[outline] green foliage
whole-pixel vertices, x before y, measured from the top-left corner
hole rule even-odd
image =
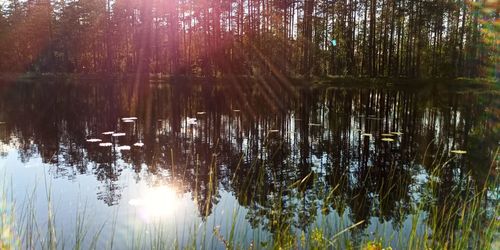
[[[484,214],[489,212],[483,209],[484,198],[487,193],[486,188],[472,197],[465,197],[466,203],[461,203],[461,197],[454,197],[453,193],[447,194],[444,207],[434,206],[426,207],[424,198],[412,213],[413,218],[425,217],[426,229],[422,232],[417,231],[418,218],[412,222],[412,227],[409,237],[399,239],[404,247],[410,249],[494,249],[498,244],[498,234],[499,224],[497,218],[500,206],[496,205],[490,215]],[[338,248],[372,250],[392,250],[391,239],[401,237],[397,235],[392,235],[388,238],[383,238],[384,232],[374,234],[375,240],[363,237],[359,240],[354,236],[363,222],[355,223],[332,235],[328,223],[301,229],[297,232],[290,227],[287,222],[276,222],[272,237],[264,241],[255,236],[249,245],[244,244],[246,237],[235,233],[238,229],[236,220],[239,210],[234,210],[228,235],[221,233],[219,226],[211,230],[205,226],[194,225],[194,228],[203,228],[202,234],[206,234],[207,239],[211,237],[216,240],[215,245],[230,249],[321,249]],[[51,206],[51,199],[50,185],[46,185],[47,199],[48,229],[40,228],[33,214],[37,212],[32,205],[34,197],[29,197],[22,209],[24,216],[14,215],[13,210],[8,208],[13,202],[12,198],[7,198],[7,189],[3,190],[0,214],[0,237],[1,249],[24,248],[26,243],[43,246],[49,249],[53,249],[66,243],[56,236],[56,232],[68,232],[68,228],[56,228],[54,210]],[[165,233],[161,225],[156,223],[142,228],[126,230],[131,233],[127,238],[131,241],[129,245],[131,249],[141,249],[146,245],[159,249],[170,248],[178,249],[179,236]],[[76,215],[75,240],[71,243],[76,250],[86,245],[94,249],[98,246],[98,242],[104,240],[111,249],[113,245],[113,238],[101,239],[101,233],[105,225],[91,225],[86,205],[82,210],[77,211]],[[197,242],[196,229],[188,236],[190,240],[185,249],[193,249],[208,242]],[[429,182],[425,192],[440,192],[440,182]],[[439,176],[446,169],[444,164],[432,174]],[[88,235],[91,226],[97,226],[97,230],[94,235]],[[281,210],[273,211],[278,217],[282,217]],[[111,237],[115,235],[116,226],[112,226],[112,230]],[[497,178],[490,185],[495,185],[499,182]],[[110,223],[115,225],[117,217]],[[150,236],[144,233],[150,231]]]
[[[98,72],[190,75],[219,76],[223,74],[294,76],[325,75],[434,77],[479,76],[496,77],[497,71],[495,63],[498,52],[495,40],[498,29],[493,20],[499,16],[491,2],[482,3],[459,0],[449,1],[325,1],[315,0],[301,1],[283,0],[279,1],[257,0],[220,0],[128,1],[124,0],[34,1],[8,0],[0,12],[0,72],[43,72],[94,73]],[[337,46],[332,46],[331,39],[337,40]]]

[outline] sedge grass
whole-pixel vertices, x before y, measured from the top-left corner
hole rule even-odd
[[[193,223],[187,235],[166,229],[161,221],[138,227],[127,228],[127,242],[116,242],[118,213],[114,213],[110,221],[93,223],[87,205],[76,211],[74,229],[58,228],[57,219],[58,210],[54,208],[50,182],[46,181],[44,186],[45,191],[47,222],[41,222],[36,218],[40,208],[35,206],[35,191],[28,192],[24,200],[15,200],[12,194],[12,188],[5,179],[1,188],[0,219],[0,249],[119,249],[123,247],[130,249],[317,249],[381,249],[385,248],[408,249],[493,249],[499,245],[498,239],[500,207],[497,202],[488,206],[488,201],[492,199],[498,201],[498,186],[499,180],[497,175],[488,176],[488,181],[479,187],[468,181],[458,190],[452,190],[442,197],[442,202],[438,204],[431,198],[442,195],[440,180],[452,160],[437,156],[430,168],[429,179],[422,188],[420,201],[412,203],[411,210],[405,219],[410,228],[408,234],[401,230],[392,230],[386,223],[372,233],[360,228],[369,221],[352,221],[345,216],[349,211],[339,214],[328,212],[327,204],[331,203],[339,186],[322,190],[324,199],[317,209],[317,219],[306,228],[298,229],[285,220],[296,215],[287,215],[283,205],[284,189],[279,190],[269,198],[273,205],[269,223],[273,229],[272,234],[260,226],[249,231],[239,220],[246,211],[245,207],[238,207],[224,215],[227,223],[222,225],[214,213],[209,219]],[[305,198],[300,187],[309,181],[321,188],[321,182],[316,175],[311,173],[287,187],[300,197]],[[215,154],[209,170],[208,201],[212,199],[218,184]],[[249,180],[245,185],[247,190],[257,192],[263,188],[264,166],[254,165],[260,170],[255,173],[256,187]],[[387,188],[393,190],[394,185],[405,185],[388,177]],[[379,202],[383,203],[389,197],[381,188]],[[65,242],[64,234],[73,234],[73,242]],[[207,216],[212,208],[207,204],[203,204]],[[110,230],[108,238],[103,238],[103,230]],[[182,223],[182,219],[176,218],[176,223]],[[496,165],[492,164],[491,174]],[[389,176],[398,174],[390,172]],[[202,190],[194,190],[195,194]]]

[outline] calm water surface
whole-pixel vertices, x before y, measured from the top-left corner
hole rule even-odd
[[[296,88],[283,85],[236,81],[219,84],[202,83],[142,84],[101,82],[57,83],[47,82],[1,83],[0,88],[0,169],[16,201],[16,215],[21,219],[30,213],[39,222],[38,231],[45,233],[47,226],[47,190],[51,191],[50,204],[54,211],[60,248],[74,245],[77,214],[85,214],[90,236],[104,226],[97,244],[98,248],[113,246],[118,249],[147,244],[147,238],[162,232],[170,243],[185,246],[193,243],[211,248],[223,248],[222,242],[211,236],[215,226],[225,236],[229,234],[232,220],[236,220],[236,235],[248,246],[252,241],[264,248],[280,226],[287,225],[299,235],[303,229],[308,234],[315,225],[327,225],[332,234],[360,221],[365,221],[345,236],[354,241],[379,235],[407,234],[411,228],[411,208],[423,200],[432,200],[432,205],[445,207],[446,196],[478,191],[491,176],[490,169],[499,141],[499,102],[497,96],[477,91],[454,91],[432,85],[420,88],[346,88],[322,86]],[[436,180],[439,192],[426,192],[429,180]],[[467,154],[454,154],[451,150],[466,150]],[[425,220],[418,218],[420,227],[425,228]],[[433,174],[437,167],[443,167],[439,175]],[[30,203],[32,210],[21,209]]]

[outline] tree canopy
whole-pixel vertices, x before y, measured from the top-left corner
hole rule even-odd
[[[240,75],[277,74],[288,76],[328,75],[418,77],[494,76],[498,45],[496,40],[498,11],[495,1],[462,0],[89,0],[6,0],[0,11],[0,72],[65,72],[92,73],[97,72],[215,76],[226,74]]]

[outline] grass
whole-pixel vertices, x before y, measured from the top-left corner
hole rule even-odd
[[[422,235],[417,235],[416,226],[412,227],[411,235],[408,241],[407,249],[492,249],[492,242],[498,229],[498,222],[492,221],[483,225],[482,221],[475,221],[477,210],[468,208],[456,210],[461,214],[458,231],[449,234],[449,226],[435,223],[440,220],[435,216],[431,217],[431,228]],[[363,222],[359,222],[348,227],[332,236],[328,234],[326,229],[321,227],[315,227],[308,233],[303,232],[298,240],[293,234],[287,230],[279,232],[275,242],[257,245],[254,240],[248,245],[241,244],[240,239],[234,235],[234,229],[226,238],[217,227],[210,231],[205,226],[204,231],[210,238],[214,237],[219,244],[213,244],[228,249],[253,249],[262,248],[285,249],[307,249],[346,248],[351,249],[355,248],[354,243],[347,241],[342,236]],[[34,231],[15,231],[16,226],[11,216],[3,213],[2,218],[2,228],[1,249],[20,249],[27,248],[31,244],[42,249],[60,249],[64,242],[59,242],[53,223],[48,223],[47,235],[39,237],[45,231],[35,227]],[[153,224],[156,234],[144,235],[145,230],[134,230],[131,236],[131,242],[128,246],[132,249],[142,249],[146,246],[151,249],[179,249],[178,235],[174,235],[172,240],[171,236],[163,234],[161,225]],[[97,245],[102,230],[90,237],[85,227],[84,216],[77,216],[78,226],[75,230],[76,239],[73,245],[74,249],[82,249],[84,241],[90,241],[89,249],[101,249]],[[198,243],[195,228],[185,249],[197,249],[205,240]],[[370,240],[363,244],[365,249],[381,249],[384,239]],[[473,234],[474,229],[484,235],[482,240]],[[107,248],[112,249],[114,245],[111,237],[108,241]],[[20,235],[35,236],[34,238],[20,239]],[[448,218],[453,215],[448,214],[442,217]],[[442,241],[442,236],[448,240]],[[466,212],[470,215],[465,216]],[[234,227],[234,223],[230,226]]]
[[[408,235],[396,230],[387,235],[387,228],[379,228],[370,235],[363,234],[362,225],[368,221],[345,221],[342,215],[332,216],[320,212],[316,221],[304,229],[296,229],[283,219],[288,216],[282,209],[282,191],[276,195],[270,223],[275,231],[271,234],[259,226],[251,232],[244,230],[238,219],[244,209],[238,207],[226,215],[228,225],[219,225],[215,215],[191,226],[188,235],[167,229],[163,223],[159,221],[137,227],[132,226],[125,229],[117,227],[118,215],[117,211],[108,221],[100,222],[92,221],[91,209],[85,204],[75,212],[75,228],[60,228],[56,222],[58,210],[53,207],[52,187],[48,181],[44,183],[46,210],[42,211],[36,205],[35,189],[23,199],[14,198],[11,185],[1,185],[0,219],[0,249],[61,249],[65,248],[78,249],[118,249],[124,246],[129,249],[274,249],[365,249],[369,250],[396,249],[492,249],[499,247],[500,215],[498,200],[498,175],[491,175],[482,187],[466,181],[460,190],[443,190],[442,180],[454,158],[446,160],[442,157],[437,157],[432,163],[429,179],[423,187],[419,201],[412,205],[407,219],[411,228]],[[289,188],[296,191],[301,198],[300,187],[312,179],[314,183],[315,175],[309,174],[301,180],[294,182]],[[216,188],[216,168],[211,168],[209,175],[210,180],[209,189]],[[324,200],[328,201],[338,189],[335,187],[324,194]],[[126,242],[117,242],[117,234],[125,232]],[[41,221],[36,217],[39,212],[46,213],[46,221]],[[66,242],[68,233],[74,236],[72,242]],[[387,195],[381,195],[380,203],[387,199]],[[174,223],[180,223],[183,218],[176,218]],[[490,173],[494,172],[496,165],[492,164]],[[392,186],[403,184],[396,181]],[[3,184],[10,183],[4,178]],[[492,199],[493,205],[487,205]],[[213,194],[210,189],[207,194]]]

